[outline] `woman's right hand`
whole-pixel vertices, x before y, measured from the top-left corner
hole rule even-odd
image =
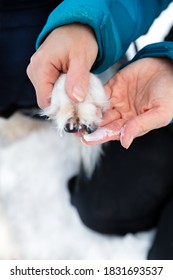
[[[78,102],[82,102],[86,96],[89,80],[89,72],[96,59],[98,52],[98,45],[92,28],[87,25],[76,23],[66,25],[59,27],[52,31],[31,58],[30,63],[27,69],[27,73],[36,91],[37,101],[40,108],[44,108],[50,105],[50,97],[53,87],[61,72],[67,73],[66,88],[67,93],[71,99]]]

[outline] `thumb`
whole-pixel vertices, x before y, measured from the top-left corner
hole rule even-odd
[[[121,144],[124,148],[128,149],[129,147],[132,143],[135,138],[143,135],[147,133],[152,130],[165,126],[170,122],[171,118],[170,116],[170,119],[166,111],[161,109],[162,108],[154,108],[150,110],[140,115],[139,115],[128,121],[126,123],[122,129],[121,128],[120,139]]]
[[[75,59],[74,60],[70,62],[69,69],[67,73],[66,82],[66,90],[69,97],[73,100],[79,102],[83,102],[87,94],[89,82],[89,70],[86,66],[85,60],[80,62]]]

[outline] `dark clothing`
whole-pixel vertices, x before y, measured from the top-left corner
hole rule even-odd
[[[26,69],[32,55],[35,51],[35,45],[36,39],[46,21],[49,14],[56,5],[58,1],[46,1],[49,2],[46,6],[44,0],[42,6],[40,1],[35,1],[35,6],[39,2],[38,8],[31,5],[34,1],[12,1],[6,1],[11,3],[9,10],[5,4],[6,9],[2,9],[2,1],[0,7],[0,74],[0,112],[1,116],[5,112],[11,112],[19,107],[30,107],[37,106],[35,91],[26,73]],[[21,2],[20,9],[12,9],[14,2],[18,7]],[[31,7],[28,7],[27,3],[30,3]]]
[[[166,203],[173,197],[173,174],[172,170],[173,162],[173,147],[172,143],[173,135],[173,128],[171,125],[164,128],[153,131],[142,137],[136,139],[128,151],[122,148],[119,142],[111,142],[104,146],[104,153],[99,164],[96,168],[91,179],[87,179],[82,171],[75,181],[74,177],[69,184],[72,202],[76,207],[83,222],[89,227],[99,232],[111,234],[124,234],[131,232],[143,231],[148,229],[157,225],[161,212]]]
[[[165,41],[173,41],[173,25],[169,32],[165,38]]]
[[[160,217],[157,231],[155,239],[152,247],[149,252],[148,259],[153,260],[157,259],[158,260],[173,260],[173,198],[164,208]]]
[[[57,4],[58,1],[54,0],[1,0],[0,3],[0,10],[4,10],[17,9],[15,10],[22,9],[31,8],[44,6],[45,5],[49,5],[54,3],[56,8]]]

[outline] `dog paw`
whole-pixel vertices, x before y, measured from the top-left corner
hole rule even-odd
[[[73,118],[67,122],[64,128],[65,131],[69,133],[76,133],[80,131],[83,134],[90,134],[95,131],[98,127],[99,126],[95,124],[95,123],[87,125],[78,123],[78,121],[74,120],[73,122]]]
[[[95,131],[98,127],[102,118],[102,114],[104,114],[108,106],[108,100],[106,94],[102,85],[99,79],[95,75],[91,74],[90,75],[88,91],[87,95],[84,101],[80,103],[75,102],[69,98],[65,90],[65,86],[66,74],[62,74],[56,82],[53,89],[51,97],[51,103],[49,107],[44,110],[44,114],[48,116],[49,118],[54,120],[59,131],[62,134],[63,131],[70,133],[74,133],[79,132],[83,134],[89,134]]]

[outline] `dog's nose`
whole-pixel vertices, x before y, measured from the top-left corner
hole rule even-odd
[[[67,122],[64,128],[65,131],[69,133],[74,133],[78,132],[79,128],[79,125],[76,123],[69,122],[68,124]]]

